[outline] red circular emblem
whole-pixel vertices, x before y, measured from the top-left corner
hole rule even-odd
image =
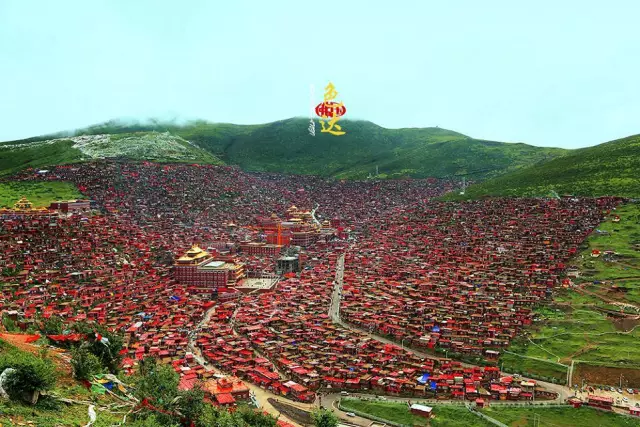
[[[315,107],[315,111],[318,116],[323,117],[340,117],[346,113],[346,107],[338,103],[331,101],[323,102],[319,104]]]

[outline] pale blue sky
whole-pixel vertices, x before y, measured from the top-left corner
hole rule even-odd
[[[309,114],[309,84],[315,85],[319,103],[323,86],[331,79],[348,109],[346,118],[362,118],[390,128],[439,126],[480,138],[574,148],[640,133],[640,33],[638,29],[639,1],[532,1],[528,2],[487,0],[351,1],[198,1],[126,0],[96,1],[0,0],[0,141],[80,127],[116,118],[179,117],[249,125]]]

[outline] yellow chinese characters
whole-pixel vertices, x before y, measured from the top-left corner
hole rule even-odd
[[[321,128],[321,132],[325,133],[329,133],[337,136],[344,135],[346,132],[342,130],[341,126],[336,123],[341,118],[338,114],[339,111],[344,109],[342,102],[338,103],[332,102],[338,94],[333,84],[331,82],[325,87],[324,102],[321,118],[326,119],[331,118],[326,122],[320,119]]]

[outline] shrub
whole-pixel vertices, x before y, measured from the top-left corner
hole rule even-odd
[[[16,348],[5,343],[2,343],[0,355],[0,373],[8,368],[12,368],[16,371],[8,375],[5,384],[5,388],[12,399],[19,399],[32,394],[36,391],[45,391],[49,390],[55,386],[57,375],[54,364],[50,360],[39,358],[29,353],[21,351]]]
[[[103,367],[107,368],[111,374],[117,374],[119,370],[122,359],[120,352],[124,345],[124,341],[121,335],[112,332],[102,325],[93,323],[83,322],[73,324],[73,328],[78,332],[87,336],[88,350],[98,358]],[[107,345],[96,339],[96,332],[109,341]]]
[[[19,332],[20,330],[15,321],[14,321],[9,317],[5,314],[3,314],[2,319],[2,324],[8,333],[9,332]]]
[[[57,335],[62,334],[63,328],[63,323],[62,319],[58,316],[53,316],[42,320],[41,331],[46,335]]]
[[[315,427],[336,427],[338,424],[338,418],[331,412],[327,410],[322,409],[313,412],[312,415]]]
[[[187,391],[183,391],[179,393],[180,398],[177,403],[179,408],[179,411],[185,419],[186,424],[194,423],[199,420],[203,413],[205,404],[203,399],[205,395],[203,390],[199,386]]]
[[[99,359],[95,355],[88,351],[87,347],[83,346],[72,349],[72,357],[71,362],[75,378],[83,380],[88,380],[94,375],[102,372],[102,366]]]

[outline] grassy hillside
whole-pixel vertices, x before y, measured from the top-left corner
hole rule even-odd
[[[360,415],[367,414],[374,417],[407,426],[427,426],[436,427],[440,426],[457,427],[491,427],[491,423],[469,412],[466,407],[459,405],[434,405],[430,402],[425,404],[433,408],[433,418],[429,421],[425,418],[411,413],[407,404],[399,402],[365,400],[349,398],[345,398],[340,400],[340,408],[344,411],[352,411]]]
[[[10,182],[0,182],[0,207],[5,207],[10,208],[23,196],[33,203],[34,207],[48,207],[52,201],[82,198],[83,196],[73,184],[66,182],[49,181],[45,182],[34,182],[10,181]]]
[[[33,138],[28,140],[7,142],[0,144],[0,174],[5,175],[27,167],[39,168],[57,164],[70,163],[99,158],[114,157],[123,157],[135,160],[149,160],[163,162],[192,162],[217,164],[222,162],[209,152],[177,136],[168,133],[150,132],[135,132],[137,133],[99,134],[84,136],[70,136],[52,139],[42,138]]]
[[[321,133],[318,125],[315,136],[308,135],[308,119],[291,119],[263,125],[243,134],[226,139],[226,145],[201,145],[215,152],[218,147],[223,149],[223,158],[229,163],[237,164],[246,169],[303,174],[317,174],[342,178],[366,178],[370,173],[375,174],[376,165],[382,178],[397,177],[443,177],[455,175],[470,174],[478,178],[494,176],[563,153],[563,150],[540,148],[525,145],[476,140],[455,132],[438,128],[410,129],[386,129],[365,121],[345,121],[342,128],[348,133],[340,137]],[[203,140],[200,144],[210,144],[211,141]]]
[[[470,187],[466,191],[465,198],[473,198],[487,195],[496,196],[546,196],[553,190],[560,194],[570,194],[588,196],[614,195],[640,198],[640,134],[594,146],[572,151],[565,155],[542,164],[531,166]],[[454,195],[449,198],[459,198]]]
[[[155,121],[144,124],[125,124],[114,121],[75,131],[72,135],[120,134],[145,131],[169,132],[191,142],[229,164],[236,164],[246,170],[320,175],[341,178],[365,178],[379,169],[380,178],[409,177],[443,177],[467,175],[474,179],[483,179],[492,177],[562,155],[567,150],[479,140],[448,130],[437,128],[386,129],[366,121],[346,121],[340,122],[347,135],[335,136],[320,132],[320,127],[316,120],[316,136],[308,134],[309,119],[294,118],[261,125],[238,125],[197,121],[182,125],[166,124]],[[14,146],[32,143],[39,138],[32,138],[28,140],[10,142]],[[61,139],[65,134],[57,134]]]
[[[27,143],[23,144],[19,147],[8,145],[0,145],[0,175],[6,175],[28,167],[39,168],[55,164],[62,164],[80,161],[83,157],[81,151],[73,147],[74,143],[69,140],[60,140],[53,144],[47,144],[40,142]]]
[[[563,427],[586,426],[611,427],[638,426],[638,420],[611,412],[603,411],[587,407],[576,408],[570,407],[561,407],[513,408],[508,408],[504,406],[493,405],[489,408],[483,409],[482,412],[491,417],[512,427],[534,427],[538,425],[545,426]]]
[[[640,322],[637,316],[640,311],[640,244],[640,203],[628,203],[620,207],[592,233],[582,247],[582,251],[570,263],[572,270],[579,271],[579,277],[571,279],[574,285],[567,289],[557,290],[552,307],[540,307],[536,309],[537,317],[542,321],[534,323],[527,336],[521,336],[510,346],[509,351],[516,354],[502,353],[501,362],[507,372],[522,373],[526,376],[554,378],[561,383],[566,379],[567,369],[572,360],[593,364],[589,367],[581,365],[581,374],[587,371],[589,384],[617,385],[621,374],[624,374],[623,388],[640,386],[640,348],[637,344],[640,339],[640,327],[634,329]],[[601,256],[597,258],[591,257],[592,250],[611,251],[617,253],[614,257]],[[579,375],[574,371],[573,384],[580,384]],[[600,368],[595,365],[604,365],[617,368]],[[620,218],[619,222],[613,222],[615,215]]]

